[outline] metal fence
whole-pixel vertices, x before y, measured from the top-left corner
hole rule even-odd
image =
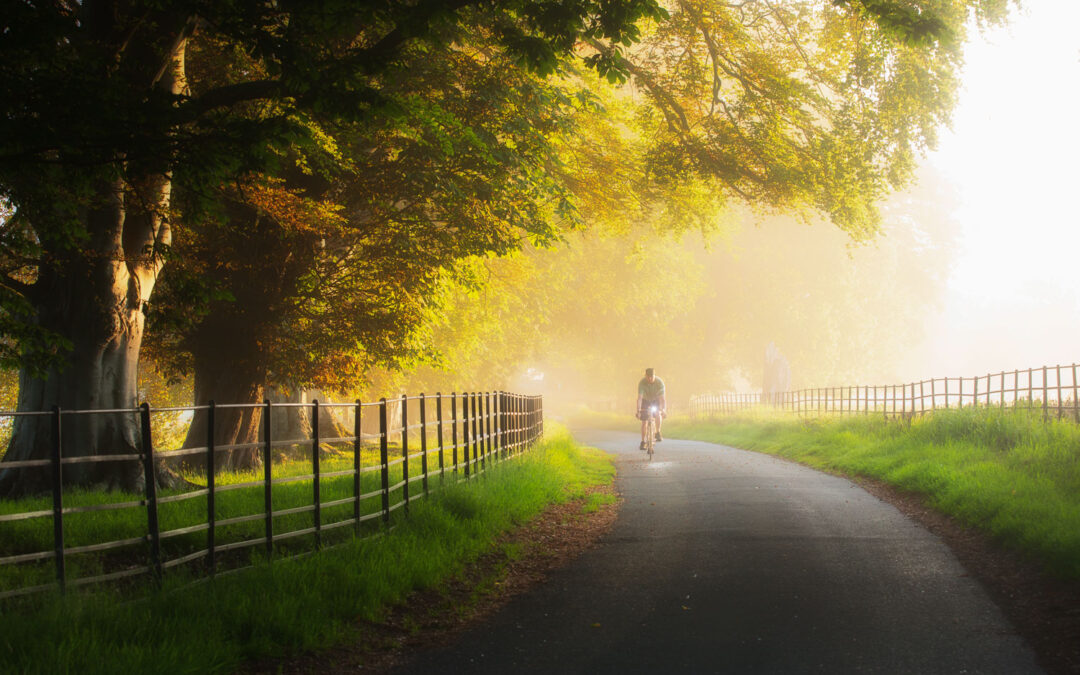
[[[760,393],[723,393],[691,396],[690,417],[699,418],[714,417],[756,408],[768,408],[798,415],[814,415],[881,414],[887,417],[910,417],[944,409],[976,406],[1025,408],[1040,411],[1044,420],[1068,418],[1080,424],[1080,382],[1077,377],[1078,364],[1069,364],[1000,372],[971,377],[937,378],[904,384],[811,388],[768,395]]]
[[[60,410],[38,413],[0,413],[0,419],[23,415],[47,415],[52,431],[50,458],[0,463],[0,469],[51,471],[51,494],[40,498],[0,501],[0,561],[0,599],[140,576],[160,582],[166,570],[183,566],[194,576],[214,575],[252,566],[255,550],[268,557],[306,553],[354,538],[379,535],[391,527],[391,514],[430,494],[440,483],[479,476],[491,465],[522,453],[543,436],[542,397],[499,392],[406,396],[370,403],[273,403],[154,408],[145,403],[138,408],[111,410]],[[79,456],[78,438],[62,437],[65,419],[83,414],[116,420],[121,416],[138,417],[141,449],[137,454]],[[105,491],[64,488],[64,467],[95,462],[138,463],[145,478],[145,491],[136,501]],[[155,447],[151,421],[153,414],[206,415],[206,446],[171,450]],[[235,408],[260,417],[259,442],[214,445],[215,414]],[[275,439],[274,412],[284,409],[305,416],[311,427],[307,438]],[[157,469],[180,462],[198,464],[187,489],[158,491]],[[247,475],[219,473],[222,454],[245,450],[257,453],[262,465]],[[350,435],[319,433],[329,415]],[[364,433],[370,416],[377,417],[377,431]],[[98,542],[96,532],[111,532],[112,540]]]

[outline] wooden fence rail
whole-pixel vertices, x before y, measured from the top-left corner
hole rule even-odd
[[[543,397],[497,391],[406,396],[369,403],[276,403],[215,405],[156,409],[145,403],[134,409],[87,411],[53,409],[42,413],[2,413],[0,419],[29,414],[52,417],[51,458],[1,463],[0,469],[51,469],[49,507],[18,510],[33,499],[0,504],[0,600],[52,590],[142,576],[159,582],[168,569],[183,566],[209,576],[253,565],[252,551],[261,550],[267,558],[304,553],[352,538],[379,535],[391,529],[394,510],[408,514],[410,503],[426,497],[442,483],[476,477],[492,465],[519,455],[543,437]],[[140,453],[90,457],[66,452],[79,439],[61,438],[62,420],[67,415],[138,416],[141,432]],[[63,466],[93,461],[140,462],[145,476],[145,492],[138,501],[115,493],[97,493],[88,501],[85,489],[78,494],[79,505],[65,504]],[[205,414],[208,421],[206,447],[173,449],[155,447],[150,418],[162,412],[185,415]],[[215,413],[223,408],[259,409],[263,426],[259,442],[215,446]],[[159,494],[155,479],[159,462],[201,461],[204,484]],[[222,485],[218,463],[225,452],[257,448],[262,462],[261,480],[247,474]],[[273,412],[279,408],[298,408],[311,423],[307,438],[276,439]],[[113,541],[96,541],[93,533],[107,519],[127,535]],[[337,425],[352,435],[322,435],[320,418],[329,415],[352,423]],[[378,432],[364,433],[364,421],[377,414]],[[51,536],[38,524],[51,518]],[[137,520],[119,514],[145,511]]]
[[[798,415],[863,414],[879,414],[887,417],[920,415],[943,409],[977,406],[986,407],[1020,407],[1040,410],[1044,420],[1066,418],[1080,423],[1080,386],[1077,363],[1007,371],[971,377],[937,378],[904,384],[811,388],[766,395],[759,393],[728,393],[695,395],[690,398],[690,415],[695,418],[713,417],[755,408],[768,408]]]

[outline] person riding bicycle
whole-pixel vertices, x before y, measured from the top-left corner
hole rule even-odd
[[[655,442],[662,441],[661,430],[662,418],[666,416],[666,409],[665,386],[663,380],[655,376],[654,368],[646,368],[645,377],[638,383],[637,415],[641,422],[641,450],[646,449],[647,424],[651,407],[655,406],[659,414],[656,420]]]

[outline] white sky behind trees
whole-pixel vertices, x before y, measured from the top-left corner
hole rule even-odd
[[[941,310],[927,315],[924,341],[902,360],[900,371],[905,380],[974,374],[1080,361],[1080,212],[1075,204],[1080,187],[1080,20],[1080,0],[1023,0],[1025,8],[1015,13],[1008,26],[973,35],[967,48],[962,90],[951,129],[942,133],[938,149],[926,159],[953,185],[960,207],[952,214],[960,229],[960,240]]]

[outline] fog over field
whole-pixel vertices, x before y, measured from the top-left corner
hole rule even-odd
[[[967,376],[1080,361],[1080,277],[1076,273],[1076,253],[1080,248],[1080,221],[1072,197],[1080,178],[1080,166],[1068,159],[1080,152],[1080,132],[1072,119],[1080,101],[1080,40],[1072,29],[1080,20],[1080,4],[1034,0],[1012,14],[1010,25],[972,32],[952,127],[942,133],[938,147],[923,160],[916,185],[887,201],[881,236],[857,245],[830,225],[750,213],[730,214],[705,251],[696,237],[683,240],[693,264],[677,265],[687,279],[682,286],[705,282],[693,308],[670,322],[675,332],[639,363],[622,365],[629,388],[638,365],[655,365],[678,395],[728,389],[747,392],[760,390],[765,347],[772,341],[791,364],[792,387],[891,384],[945,376]],[[666,251],[668,243],[645,244]]]

